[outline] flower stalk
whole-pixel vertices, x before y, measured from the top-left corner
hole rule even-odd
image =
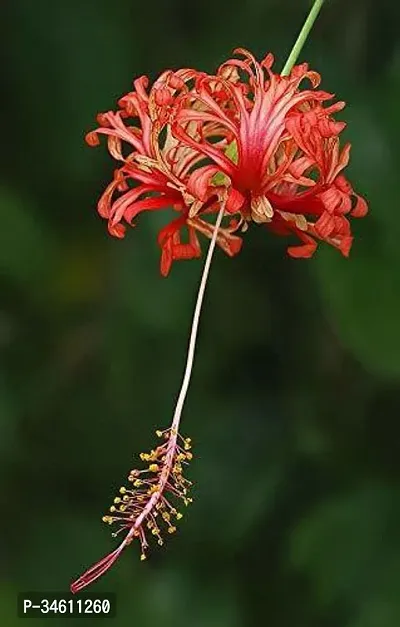
[[[198,330],[202,305],[219,229],[223,218],[225,207],[222,203],[214,228],[203,269],[195,306],[191,328],[184,376],[176,404],[170,428],[162,432],[157,430],[156,435],[163,438],[165,442],[149,453],[140,453],[141,461],[150,462],[147,469],[140,471],[135,469],[130,472],[128,479],[136,490],[120,487],[120,495],[115,498],[109,514],[103,517],[103,522],[108,524],[119,523],[120,527],[114,536],[127,529],[127,534],[118,548],[90,568],[71,585],[71,593],[78,593],[104,574],[118,558],[124,548],[130,544],[136,536],[141,543],[141,561],[145,560],[148,544],[145,529],[157,538],[157,542],[161,547],[163,543],[159,519],[166,523],[169,535],[177,530],[172,520],[180,520],[183,516],[167,498],[170,494],[174,500],[181,499],[186,507],[193,499],[187,495],[192,483],[183,477],[183,465],[189,463],[193,457],[191,450],[191,438],[182,438],[179,432],[181,417],[188,390],[193,368]]]
[[[306,19],[295,43],[283,68],[280,75],[285,76],[289,75],[298,58],[299,55],[305,43],[319,13],[324,3],[324,0],[315,0],[311,9]]]

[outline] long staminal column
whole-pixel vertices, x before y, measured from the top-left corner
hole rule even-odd
[[[223,202],[217,217],[205,262],[196,302],[190,336],[185,370],[172,421],[170,428],[155,433],[165,441],[149,453],[140,453],[141,460],[149,463],[148,467],[141,470],[135,469],[130,472],[128,479],[133,488],[120,487],[120,495],[115,498],[109,514],[102,518],[108,524],[118,523],[120,527],[113,535],[127,530],[126,536],[116,549],[90,568],[71,585],[71,592],[77,593],[102,576],[115,562],[125,547],[131,543],[134,538],[138,538],[141,546],[141,559],[145,560],[148,543],[146,532],[156,537],[159,545],[163,545],[162,526],[166,526],[168,533],[174,533],[176,529],[174,522],[183,516],[172,503],[182,500],[184,505],[188,505],[192,500],[188,495],[191,484],[183,475],[183,468],[192,458],[190,438],[183,438],[179,432],[181,417],[192,374],[199,323],[203,300],[218,233],[223,218],[225,206]]]

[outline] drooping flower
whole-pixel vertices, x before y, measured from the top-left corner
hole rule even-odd
[[[246,230],[249,222],[264,224],[273,232],[284,235],[295,234],[302,243],[287,250],[294,257],[310,257],[315,251],[318,239],[334,245],[347,257],[352,243],[350,224],[346,216],[361,217],[367,213],[366,201],[356,194],[342,172],[349,162],[350,144],[340,148],[339,136],[346,124],[331,117],[345,106],[343,102],[325,105],[333,96],[317,89],[321,78],[305,64],[294,67],[288,77],[272,73],[273,56],[268,54],[259,64],[246,50],[237,49],[240,59],[231,59],[220,67],[215,76],[192,70],[166,71],[147,93],[147,79],[143,77],[134,82],[135,90],[119,100],[119,111],[101,114],[98,119],[100,127],[86,136],[89,145],[98,145],[98,134],[108,135],[108,147],[112,156],[122,164],[98,203],[99,214],[107,219],[110,234],[124,237],[126,224],[131,224],[141,212],[172,208],[179,215],[159,232],[158,241],[161,248],[161,273],[167,275],[173,260],[199,257],[201,253],[198,235],[203,234],[211,239],[194,312],[185,371],[170,429],[156,434],[165,441],[149,453],[139,455],[149,466],[142,470],[132,470],[129,476],[132,488],[123,487],[103,521],[109,524],[120,523],[117,534],[125,530],[125,537],[118,547],[86,571],[71,587],[72,592],[77,592],[99,578],[112,566],[126,546],[136,537],[141,545],[141,559],[145,559],[149,534],[163,545],[162,524],[170,534],[175,531],[174,521],[181,517],[174,504],[174,498],[190,504],[188,493],[191,483],[183,477],[183,466],[192,459],[190,439],[184,439],[177,433],[191,375],[202,301],[215,242],[231,257],[240,251],[242,239],[234,233]],[[311,89],[300,90],[302,79],[311,81]],[[185,227],[190,241],[182,242],[181,234]],[[207,218],[218,213],[215,226]],[[229,222],[220,226],[225,211]]]
[[[88,586],[104,574],[116,561],[124,549],[137,537],[141,547],[141,560],[145,560],[148,546],[148,536],[154,536],[160,546],[164,543],[162,536],[163,529],[172,535],[176,530],[176,522],[182,518],[182,513],[176,509],[175,502],[180,500],[186,506],[193,502],[188,492],[192,484],[183,475],[183,467],[189,463],[193,457],[191,450],[191,438],[182,438],[173,427],[164,431],[156,431],[157,436],[163,439],[163,443],[148,453],[140,453],[141,461],[148,463],[147,469],[132,469],[127,480],[131,483],[131,488],[121,487],[110,509],[110,513],[103,517],[103,522],[111,525],[115,523],[119,524],[119,529],[112,535],[116,536],[125,531],[126,535],[118,547],[90,568],[71,585],[71,592],[76,593]]]
[[[179,215],[160,231],[158,241],[161,248],[161,272],[164,276],[168,274],[173,260],[195,258],[201,255],[198,233],[211,237],[213,226],[202,217],[218,210],[218,189],[212,189],[207,198],[197,199],[195,181],[204,169],[199,163],[204,159],[198,152],[181,143],[172,136],[169,121],[177,98],[189,90],[187,85],[198,73],[192,70],[180,70],[176,72],[168,71],[163,73],[147,93],[148,80],[145,76],[134,81],[134,90],[121,98],[118,102],[119,108],[117,112],[110,111],[98,115],[99,128],[87,134],[86,142],[93,147],[99,144],[99,135],[106,135],[108,139],[108,149],[113,158],[123,164],[115,171],[113,179],[104,192],[98,203],[99,214],[108,220],[108,229],[111,234],[120,238],[124,237],[127,223],[134,226],[134,221],[141,212],[172,208]],[[220,228],[217,243],[231,257],[240,250],[241,240],[228,226]],[[205,124],[200,131],[209,139],[215,138],[223,151],[229,138],[217,138],[213,124]],[[197,139],[197,125],[189,123],[185,127],[187,135]],[[194,203],[197,207],[196,216],[189,216],[190,208]],[[188,241],[183,242],[181,235],[186,228]]]
[[[345,126],[344,122],[335,121],[331,115],[343,109],[345,103],[339,102],[325,106],[326,102],[332,100],[333,95],[316,89],[321,81],[318,73],[309,70],[307,63],[295,66],[289,76],[281,76],[272,72],[273,57],[270,53],[259,63],[247,50],[237,49],[236,53],[242,57],[229,60],[220,67],[216,75],[196,75],[194,87],[178,99],[172,131],[175,138],[210,161],[208,172],[197,178],[196,193],[199,198],[206,198],[215,182],[213,165],[223,175],[228,197],[226,210],[238,217],[237,228],[251,222],[264,223],[277,234],[296,234],[302,245],[289,247],[288,252],[292,257],[311,257],[317,246],[316,239],[323,240],[339,249],[344,255],[348,255],[352,241],[349,221],[345,216],[361,217],[367,213],[367,202],[356,194],[342,173],[349,161],[350,145],[339,146],[339,135]],[[215,143],[202,130],[213,123],[215,135],[226,140]],[[228,154],[225,145],[230,140],[235,152],[233,160]],[[196,136],[189,134],[186,129],[192,124],[198,124]],[[311,88],[300,90],[300,84],[305,78],[311,82]],[[197,205],[192,206],[189,216],[196,216]]]

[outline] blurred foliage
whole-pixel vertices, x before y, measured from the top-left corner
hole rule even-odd
[[[400,49],[399,44],[400,4],[389,0],[332,0],[326,4],[302,56],[323,74],[323,86],[349,103],[343,115],[353,149],[350,179],[371,204],[371,216],[355,224],[356,241],[349,261],[330,250],[320,250],[313,261],[291,261],[285,254],[286,243],[257,228],[249,231],[242,254],[232,261],[217,253],[205,302],[197,361],[182,430],[195,441],[195,501],[181,525],[179,534],[142,566],[134,546],[93,590],[118,592],[119,610],[113,625],[216,627],[398,627],[400,623],[400,399],[400,224],[397,219],[399,155]],[[204,0],[200,3],[177,0],[132,1],[91,0],[6,0],[2,8],[3,159],[0,184],[1,213],[0,256],[2,295],[0,314],[0,478],[3,512],[0,522],[0,621],[6,627],[16,626],[15,599],[17,591],[67,590],[71,580],[114,545],[100,519],[133,463],[131,456],[152,445],[154,428],[167,426],[182,372],[189,325],[201,264],[177,264],[168,280],[160,279],[155,236],[165,217],[145,216],[123,242],[110,240],[94,208],[114,166],[104,150],[88,150],[82,135],[93,127],[96,113],[111,108],[137,74],[155,75],[167,67],[192,66],[212,70],[238,46],[247,46],[260,55],[271,49],[282,66],[310,4],[283,0]],[[35,623],[57,626],[57,618]]]

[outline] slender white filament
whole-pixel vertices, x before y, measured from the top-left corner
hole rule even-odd
[[[198,329],[205,289],[207,284],[208,277],[219,229],[224,214],[225,204],[223,204],[220,209],[215,223],[213,232],[203,269],[195,307],[193,317],[188,348],[186,365],[183,380],[176,404],[171,427],[172,431],[178,432],[182,412],[189,386],[193,367]]]

